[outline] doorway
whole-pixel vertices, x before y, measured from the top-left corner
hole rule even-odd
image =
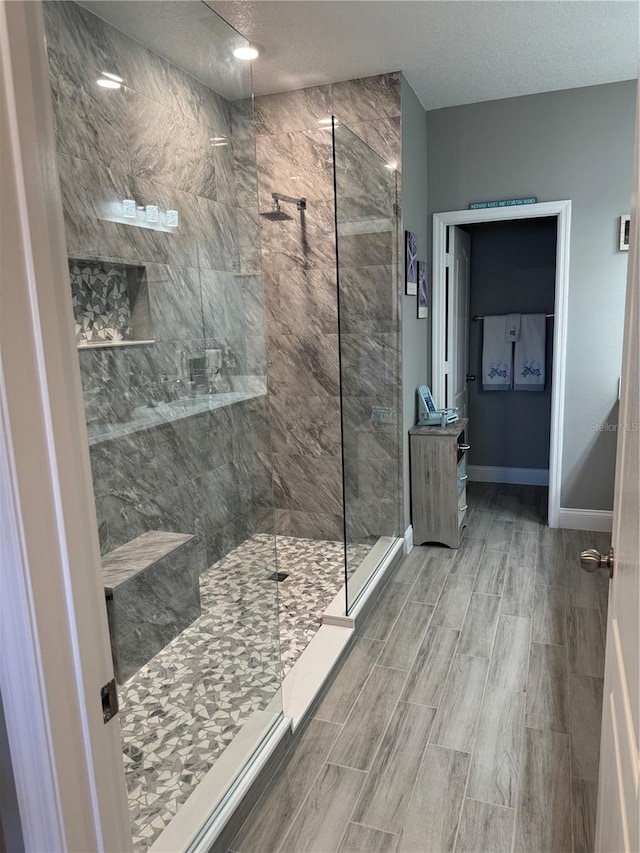
[[[548,486],[549,453],[551,424],[551,392],[553,380],[553,314],[555,294],[556,256],[556,219],[551,217],[537,219],[508,221],[461,226],[469,237],[470,282],[467,319],[468,353],[465,366],[467,409],[471,427],[468,471],[471,481]],[[546,316],[538,324],[544,330],[541,365],[544,375],[542,387],[534,386],[534,393],[518,390],[514,372],[514,389],[506,393],[496,393],[484,387],[482,369],[484,347],[489,345],[486,316],[511,314]]]
[[[477,437],[480,442],[473,462],[478,468],[519,468],[510,482],[522,482],[524,469],[546,471],[541,463],[548,446],[548,522],[550,527],[559,527],[565,359],[571,201],[560,201],[528,205],[515,208],[496,208],[434,214],[433,249],[433,390],[437,405],[452,405],[468,398],[476,419],[480,413]],[[514,394],[504,394],[502,402],[491,400],[478,389],[481,373],[482,320],[473,321],[474,317],[512,312],[553,314],[546,326],[548,376],[553,368],[553,381],[545,384],[543,395],[518,393],[518,397],[530,397],[528,404],[513,406]],[[520,241],[545,240],[545,291],[536,294],[531,287],[534,271],[521,276],[520,284],[494,281],[497,270],[486,265],[482,275],[489,279],[488,291],[476,291],[489,307],[482,310],[456,292],[454,281],[459,266],[457,241],[468,245],[469,269],[474,268],[471,247],[474,232],[489,253],[496,251],[495,241],[507,237],[513,241],[521,228]],[[504,428],[512,434],[515,422],[521,423],[528,436],[532,429],[528,409],[537,405],[536,456],[530,446],[522,457],[528,464],[516,465],[518,435],[510,437],[510,458],[495,428],[496,418],[501,425],[507,408],[519,414],[511,414]],[[475,470],[477,479],[504,476],[504,472]],[[544,485],[546,474],[528,475],[527,483]],[[492,459],[491,453],[501,464],[488,465],[483,459]],[[555,267],[554,274],[549,275],[550,255]],[[507,260],[501,259],[499,266],[506,272]],[[548,243],[555,231],[555,247]],[[462,353],[463,363],[459,364],[458,353]],[[464,239],[455,241],[456,233]],[[480,412],[491,405],[491,411]],[[467,376],[477,377],[468,382]]]

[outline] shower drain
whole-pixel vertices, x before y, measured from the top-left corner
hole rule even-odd
[[[290,574],[286,572],[274,572],[268,575],[268,580],[275,580],[281,582],[285,580]]]

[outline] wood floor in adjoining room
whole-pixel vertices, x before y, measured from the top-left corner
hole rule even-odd
[[[609,534],[551,530],[545,525],[546,490],[536,487],[469,484],[470,521],[460,550],[418,546],[398,567],[363,626],[329,690],[230,847],[236,853],[408,853],[540,851],[586,853],[593,849],[602,696],[608,580],[581,571],[577,555],[586,546],[608,552]]]

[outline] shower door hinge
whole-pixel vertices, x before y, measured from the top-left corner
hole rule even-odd
[[[113,678],[101,688],[101,697],[103,716],[103,721],[105,724],[117,714],[119,709],[117,691],[115,678]]]
[[[393,206],[393,213],[396,217],[397,216],[400,214],[400,206],[398,203],[394,203]]]

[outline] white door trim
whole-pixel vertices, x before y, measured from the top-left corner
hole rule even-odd
[[[0,614],[0,687],[24,841],[27,850],[128,850],[131,845],[118,719],[103,724],[100,688],[113,677],[79,370],[77,359],[53,125],[41,3],[0,0],[0,189],[3,201],[0,294],[0,532],[2,539]]]
[[[560,523],[561,481],[563,445],[565,383],[570,244],[571,200],[562,200],[514,207],[456,211],[433,214],[433,298],[432,341],[432,390],[437,406],[444,406],[444,379],[446,363],[445,344],[445,281],[447,260],[446,247],[446,230],[448,226],[553,216],[557,217],[557,235],[553,354],[553,370],[549,475],[549,527],[558,527]]]

